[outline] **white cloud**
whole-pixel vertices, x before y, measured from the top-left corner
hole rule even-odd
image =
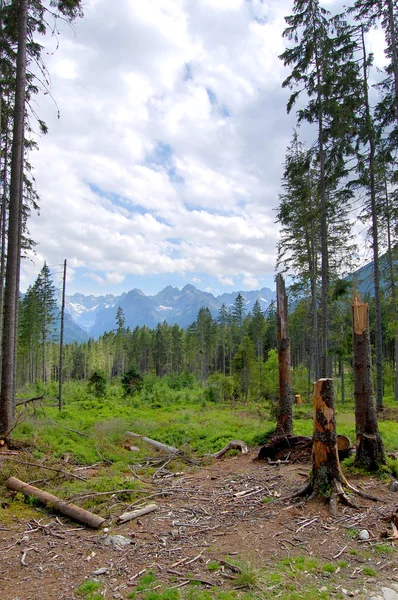
[[[108,289],[123,283],[128,275],[143,276],[157,274],[172,277],[176,273],[198,283],[207,276],[218,278],[221,285],[229,286],[240,280],[253,288],[265,274],[273,275],[278,234],[274,209],[278,202],[281,167],[295,118],[286,116],[285,106],[288,94],[279,88],[285,73],[278,56],[283,50],[284,15],[291,11],[291,0],[147,0],[138,3],[131,0],[87,0],[84,19],[62,30],[59,50],[46,58],[52,78],[52,93],[59,106],[61,118],[48,95],[40,100],[40,114],[50,126],[50,134],[39,141],[40,151],[31,155],[41,202],[40,216],[33,215],[29,226],[33,237],[38,242],[36,266],[25,262],[21,281],[27,285],[46,259],[49,264],[59,264],[67,257],[74,288],[84,292],[91,280]],[[49,50],[54,50],[54,42],[50,40]]]

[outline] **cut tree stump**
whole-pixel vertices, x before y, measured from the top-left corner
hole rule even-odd
[[[55,496],[26,483],[14,477],[10,477],[6,482],[7,488],[13,491],[20,492],[27,496],[32,496],[36,498],[47,507],[53,509],[66,516],[85,525],[94,528],[98,528],[105,520],[105,519],[73,504],[69,504]]]
[[[325,378],[317,381],[314,385],[314,426],[312,460],[312,470],[309,480],[306,485],[294,493],[290,498],[306,496],[310,499],[318,496],[329,498],[329,508],[332,514],[337,514],[337,500],[353,508],[359,508],[344,490],[344,486],[356,495],[375,501],[379,500],[359,490],[348,482],[342,472],[338,454],[335,415],[333,379]]]

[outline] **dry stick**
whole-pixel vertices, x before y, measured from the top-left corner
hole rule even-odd
[[[114,495],[122,493],[139,493],[145,490],[131,489],[123,489],[121,490],[117,490],[105,492],[95,492],[82,495],[76,495],[73,497],[80,500],[92,497],[108,495]],[[143,498],[141,498],[130,505],[130,506],[134,506],[136,504],[145,500],[151,499],[158,496],[170,495],[174,492],[168,491],[164,491],[152,494]]]
[[[159,508],[156,504],[151,504],[140,509],[130,512],[124,513],[117,518],[117,523],[120,524],[140,517],[155,511]]]
[[[4,458],[0,454],[0,460],[11,461],[16,463],[34,467],[53,471],[59,473],[61,473],[70,477],[75,478],[82,481],[88,481],[84,478],[64,470],[51,467],[40,464],[32,463],[15,459],[5,456]]]
[[[333,555],[333,559],[336,559],[343,554],[347,547],[347,545],[343,547],[341,551],[339,551],[334,557]]]
[[[7,488],[13,491],[21,492],[26,495],[35,497],[46,506],[48,506],[67,516],[92,528],[98,528],[105,520],[105,519],[73,504],[69,504],[55,496],[28,484],[14,477],[10,477],[6,482]]]
[[[47,421],[52,424],[59,427],[77,434],[81,436],[88,437],[90,436],[87,434],[60,424],[55,421],[52,420],[47,418]]]
[[[186,566],[195,562],[199,559],[200,559],[204,551],[201,551],[197,556],[192,559],[185,562],[184,566]]]

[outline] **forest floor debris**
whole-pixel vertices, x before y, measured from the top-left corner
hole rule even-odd
[[[159,471],[151,481],[147,496],[155,496],[158,509],[137,519],[118,525],[115,518],[106,521],[107,532],[81,528],[64,518],[49,516],[47,510],[32,506],[35,518],[9,517],[0,524],[0,583],[3,600],[70,600],[95,597],[85,590],[95,590],[98,598],[145,598],[149,592],[160,593],[166,587],[178,590],[207,589],[213,594],[233,590],[264,598],[301,598],[293,595],[302,592],[302,598],[384,597],[384,588],[393,591],[398,582],[397,551],[388,519],[396,514],[396,495],[389,491],[389,484],[375,477],[350,476],[357,486],[363,485],[367,491],[382,498],[383,504],[377,505],[364,499],[358,511],[346,506],[333,518],[321,500],[296,503],[279,500],[296,489],[309,465],[278,464],[272,465],[254,459],[259,451],[251,449],[248,454],[226,457],[201,468],[190,466],[183,472]],[[104,541],[111,536],[123,536],[129,544],[106,546]],[[366,528],[370,538],[361,541],[358,533]],[[12,499],[4,510],[2,515],[12,514]]]

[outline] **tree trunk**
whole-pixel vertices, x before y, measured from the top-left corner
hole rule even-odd
[[[353,300],[353,343],[354,365],[354,386],[356,433],[356,453],[355,464],[373,471],[378,470],[380,466],[386,462],[384,452],[383,444],[378,429],[377,415],[375,407],[372,373],[371,351],[369,333],[368,304],[361,302],[357,295]]]
[[[329,333],[328,329],[329,317],[328,313],[329,289],[329,258],[328,235],[328,216],[326,190],[324,143],[323,108],[323,98],[321,88],[321,69],[317,49],[316,52],[317,88],[317,94],[319,106],[318,117],[318,136],[319,156],[320,178],[320,223],[321,245],[321,366],[321,376],[326,377],[331,374],[328,371],[328,344]]]
[[[14,477],[10,477],[6,483],[8,489],[22,493],[28,496],[32,496],[38,499],[43,504],[70,518],[93,528],[97,528],[103,524],[105,519],[88,511],[73,504],[69,504],[55,496],[26,483]]]
[[[24,138],[24,127],[26,84],[26,53],[27,31],[27,0],[20,0],[19,7],[19,19],[17,65],[12,149],[10,192],[8,240],[6,274],[4,300],[4,318],[2,348],[2,367],[0,409],[0,437],[7,437],[13,426],[15,414],[14,380],[16,335],[15,337],[16,314],[16,304],[15,300],[17,293],[18,275],[19,225],[20,219],[21,179]]]
[[[383,359],[382,336],[382,325],[380,283],[379,249],[378,220],[378,215],[376,199],[375,160],[375,137],[373,123],[370,111],[368,88],[367,58],[364,34],[364,26],[361,27],[363,58],[363,85],[366,120],[367,124],[367,141],[369,145],[369,178],[370,208],[372,223],[373,269],[374,287],[375,309],[375,342],[376,364],[376,398],[377,410],[383,410]]]
[[[313,446],[312,473],[312,480],[313,494],[318,495],[329,496],[333,490],[335,480],[340,480],[342,476],[338,454],[334,400],[334,388],[332,379],[320,379],[314,385],[314,423]]]
[[[4,289],[5,268],[6,264],[6,249],[7,227],[7,199],[8,177],[9,145],[9,133],[8,118],[7,119],[3,167],[4,173],[1,206],[1,221],[0,264],[0,346],[2,346],[3,328],[3,315],[4,309],[3,305]],[[1,363],[0,365],[0,381],[1,379]]]
[[[288,331],[288,303],[283,276],[279,273],[276,278],[277,296],[278,345],[279,384],[279,394],[278,419],[275,434],[276,436],[293,434],[293,428],[292,405],[293,400],[292,396],[291,375],[290,342]]]
[[[388,10],[388,23],[390,31],[390,39],[389,41],[391,46],[392,60],[392,67],[394,82],[394,104],[397,123],[398,121],[398,63],[397,40],[396,31],[395,27],[394,10],[394,5],[393,0],[387,0]]]
[[[61,316],[60,335],[59,358],[59,373],[58,377],[59,381],[59,386],[58,407],[60,411],[62,410],[63,400],[62,396],[63,388],[63,371],[64,349],[64,332],[65,310],[65,299],[66,277],[67,260],[65,258],[63,268],[63,280],[62,293]]]
[[[385,177],[385,207],[387,231],[387,255],[389,274],[389,282],[392,304],[392,308],[394,319],[394,350],[395,372],[395,380],[394,391],[395,401],[398,401],[398,321],[397,298],[394,274],[394,268],[393,249],[391,237],[391,211],[388,188],[387,185],[387,180]]]
[[[318,496],[329,498],[329,507],[332,514],[336,513],[337,499],[351,507],[358,508],[345,492],[343,486],[345,486],[358,495],[373,500],[379,499],[368,495],[347,482],[342,472],[339,459],[336,429],[334,397],[333,380],[329,378],[324,378],[317,381],[314,385],[314,426],[312,460],[312,470],[309,481],[305,486],[294,493],[292,497],[307,496],[311,498]]]
[[[340,359],[340,365],[341,373],[340,371],[341,383],[341,397],[342,403],[344,406],[345,402],[345,370],[344,359]]]

